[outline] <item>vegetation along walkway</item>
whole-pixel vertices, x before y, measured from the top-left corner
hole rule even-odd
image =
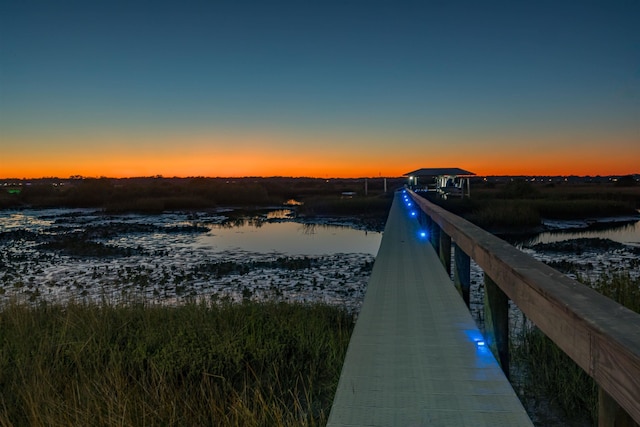
[[[421,235],[420,226],[398,192],[395,197],[369,283],[364,303],[352,335],[327,426],[532,426],[531,421],[489,349],[483,345],[482,336],[426,236]]]

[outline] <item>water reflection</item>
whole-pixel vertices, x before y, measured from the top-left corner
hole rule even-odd
[[[265,214],[259,215],[251,215],[244,211],[230,212],[229,215],[220,225],[230,228],[239,227],[244,227],[248,226],[253,227],[261,227],[264,223],[269,221],[292,220],[295,216],[294,210],[286,209],[269,210]]]
[[[279,209],[277,210],[269,211],[266,216],[267,219],[290,219],[294,217],[295,216],[294,211],[293,211],[289,209]]]
[[[527,246],[532,246],[539,243],[551,243],[574,239],[585,238],[596,238],[609,239],[620,243],[640,246],[640,221],[635,220],[630,222],[620,223],[599,223],[591,225],[587,228],[581,229],[561,229],[548,231],[536,234],[512,236],[508,239],[518,245]]]
[[[214,227],[218,228],[227,228],[231,229],[236,228],[251,227],[260,228],[266,221],[266,219],[261,217],[236,217],[232,218],[229,218],[218,224],[215,224]]]
[[[210,248],[217,251],[238,250],[268,253],[277,252],[289,255],[319,255],[343,253],[355,253],[376,255],[383,233],[356,229],[354,223],[346,218],[332,225],[323,222],[305,223],[293,221],[294,213],[288,209],[265,211],[258,215],[252,215],[247,212],[225,212],[226,216],[204,212],[180,213],[176,212],[159,215],[126,214],[118,215],[103,215],[89,210],[51,209],[45,210],[4,211],[0,215],[0,233],[16,230],[59,235],[78,230],[110,231],[109,235],[114,234],[136,246],[143,240],[148,242],[152,249],[164,248],[175,239],[181,239],[190,246]],[[199,228],[186,230],[184,236],[174,227]],[[170,240],[164,231],[163,227],[172,231]],[[120,245],[124,242],[108,242],[104,242]],[[202,234],[201,229],[210,230]]]
[[[229,224],[212,225],[209,233],[198,236],[196,244],[221,251],[230,250],[241,248],[246,251],[266,253],[275,252],[286,254],[313,255],[344,253],[363,253],[376,255],[380,244],[382,233],[359,230],[344,226],[283,221],[276,222],[262,221],[244,217],[243,221],[234,220],[232,228]]]
[[[302,225],[302,230],[303,234],[310,235],[312,235],[316,233],[316,229],[317,225],[315,224],[309,223],[305,223],[303,224]]]
[[[265,210],[258,214],[214,211],[190,212],[167,212],[160,215],[125,214],[104,215],[94,211],[60,209],[48,210],[0,211],[0,304],[15,297],[34,302],[79,299],[86,301],[131,301],[132,295],[163,304],[174,304],[197,298],[216,300],[224,297],[238,302],[248,294],[254,299],[299,302],[315,301],[343,306],[356,311],[361,304],[373,261],[381,240],[381,234],[354,229],[354,220],[341,219],[340,225],[304,224],[285,218],[286,212],[277,213],[269,219]]]

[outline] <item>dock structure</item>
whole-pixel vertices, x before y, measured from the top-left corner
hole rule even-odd
[[[422,168],[404,174],[408,179],[408,184],[409,188],[430,192],[434,192],[444,199],[451,197],[459,197],[463,198],[471,196],[470,178],[476,174],[469,171],[458,168]]]
[[[403,192],[397,192],[391,208],[365,298],[348,349],[328,422],[328,427],[381,426],[475,426],[529,426],[533,425],[481,334],[432,245],[426,230],[422,229],[410,201],[403,200]]]

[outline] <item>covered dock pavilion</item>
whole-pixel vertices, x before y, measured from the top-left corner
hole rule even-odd
[[[452,196],[465,197],[470,197],[470,177],[475,176],[473,172],[458,168],[422,168],[404,174],[408,179],[408,187],[417,191],[432,191],[437,193],[445,199]]]

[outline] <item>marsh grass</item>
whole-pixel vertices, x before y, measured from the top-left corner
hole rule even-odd
[[[515,348],[513,355],[514,361],[524,367],[525,376],[524,381],[524,388],[520,390],[521,398],[525,400],[533,396],[537,399],[543,398],[553,408],[563,414],[563,418],[571,425],[586,420],[590,420],[592,424],[596,426],[597,414],[597,384],[555,344],[535,326],[523,333],[521,344]]]
[[[332,215],[345,216],[349,215],[368,216],[376,216],[381,215],[386,216],[391,206],[393,200],[392,193],[382,195],[365,197],[361,196],[357,196],[352,198],[344,198],[340,196],[321,196],[305,198],[304,203],[298,210],[299,213],[310,216],[317,215]]]
[[[429,199],[454,213],[464,217],[478,226],[489,229],[512,229],[533,228],[542,225],[542,218],[563,220],[619,216],[627,215],[632,216],[638,216],[633,203],[626,201],[606,199],[574,199],[570,198],[560,199],[551,197],[543,198],[544,192],[536,198],[521,199],[490,197],[479,197],[472,199],[444,201],[438,198]]]
[[[532,208],[533,202],[524,200],[496,200],[491,203],[484,204],[475,210],[472,214],[468,215],[468,219],[472,222],[486,228],[506,228],[529,227],[535,227],[541,225],[541,217],[538,211]]]
[[[552,219],[568,219],[592,217],[601,217],[627,215],[638,215],[633,205],[629,201],[613,200],[604,198],[598,199],[589,199],[576,200],[572,199],[563,200],[555,199],[537,200],[533,202],[532,206],[538,213],[542,217]]]
[[[201,425],[232,426],[325,425],[353,324],[352,316],[339,309],[321,305],[301,305],[251,302],[217,305],[193,304],[177,307],[155,306],[140,304],[122,306],[71,303],[65,306],[44,304],[35,307],[11,301],[0,310],[0,426],[131,425]]]
[[[525,378],[524,394],[531,396],[548,396],[552,406],[560,409],[570,421],[574,421],[581,416],[585,416],[590,419],[593,425],[597,425],[598,389],[596,383],[561,350],[535,326],[523,330],[520,340],[520,344],[514,347],[514,361],[524,368]],[[628,273],[611,275],[604,274],[597,280],[588,284],[597,291],[636,312],[640,312],[640,279],[631,277]]]
[[[247,207],[264,206],[277,206],[287,200],[321,196],[337,196],[346,191],[363,192],[364,179],[289,178],[285,177],[206,178],[202,177],[183,178],[140,177],[119,179],[111,178],[49,179],[29,180],[19,194],[10,194],[6,191],[0,191],[0,209],[15,207],[86,207],[103,209],[108,212],[128,212],[159,213],[166,210],[176,210],[205,209],[226,206],[243,206]],[[376,179],[370,178],[368,182],[368,195],[376,195],[384,193],[383,178]],[[388,189],[398,188],[404,184],[405,178],[388,178]],[[58,185],[62,180],[65,185]]]

